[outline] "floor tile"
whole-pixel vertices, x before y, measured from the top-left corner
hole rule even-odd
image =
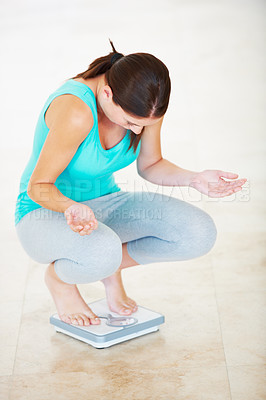
[[[19,332],[21,316],[23,306],[23,302],[12,302],[0,302],[0,313],[1,317],[0,322],[0,342],[2,346],[9,345],[16,345]]]
[[[234,367],[228,367],[228,371],[231,391],[232,400],[265,400],[266,394],[266,364],[264,365],[246,365]]]
[[[248,233],[250,232],[234,233],[230,232],[224,233],[222,232],[218,234],[215,246],[210,254],[212,260],[216,292],[224,292],[228,291],[232,292],[245,291],[264,291],[266,286],[265,262],[266,260],[266,233],[260,232]]]
[[[230,395],[226,368],[212,368],[210,369],[202,367],[183,370],[182,368],[172,367],[154,368],[151,363],[145,370],[139,370],[135,368],[130,368],[124,363],[114,361],[110,363],[103,364],[101,370],[96,370],[89,373],[82,372],[23,375],[17,375],[13,377],[13,383],[10,392],[10,400],[29,400],[34,399],[45,400],[56,397],[59,400],[70,400],[78,398],[81,400],[110,400],[114,398],[128,398],[134,400],[149,400],[153,399],[164,400],[185,400],[190,399],[197,400],[201,400],[204,392],[204,400],[231,400]]]
[[[9,400],[9,391],[12,386],[12,377],[11,375],[9,376],[0,376],[0,399],[3,400]]]
[[[265,312],[266,292],[251,292],[226,292],[217,294],[218,307],[219,311],[222,334],[227,366],[250,365],[264,365],[266,360],[266,344],[265,340],[266,334],[266,321]]]
[[[0,373],[0,377],[12,375],[15,361],[16,353],[16,345],[10,345],[6,344],[8,345],[1,345],[0,348],[1,354]]]
[[[2,302],[13,301],[22,301],[23,299],[27,277],[29,263],[30,261],[28,256],[17,240],[6,240],[2,241],[1,256],[0,281],[0,298]]]

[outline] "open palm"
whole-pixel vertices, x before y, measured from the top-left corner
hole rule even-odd
[[[237,179],[238,175],[234,173],[217,170],[204,170],[204,171],[197,173],[191,183],[190,186],[196,189],[200,192],[210,197],[223,197],[228,196],[236,192],[241,190],[247,179],[240,179],[232,181],[226,181],[222,178],[233,179]]]

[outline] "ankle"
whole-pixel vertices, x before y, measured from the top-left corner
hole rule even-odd
[[[116,271],[114,274],[108,277],[101,280],[102,283],[106,286],[113,286],[117,285],[121,286],[123,284],[122,281],[121,271]]]

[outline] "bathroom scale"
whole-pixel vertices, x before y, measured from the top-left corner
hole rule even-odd
[[[105,297],[103,299],[87,304],[95,314],[101,319],[101,323],[97,325],[80,326],[66,323],[59,318],[58,314],[55,314],[50,317],[50,322],[54,327],[57,332],[65,334],[91,345],[96,348],[105,348],[158,330],[160,325],[165,322],[165,317],[161,314],[144,307],[138,305],[138,310],[130,315],[126,316],[110,311]]]

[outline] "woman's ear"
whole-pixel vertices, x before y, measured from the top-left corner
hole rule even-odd
[[[105,85],[103,88],[103,95],[104,99],[108,101],[112,101],[113,95],[112,91],[110,87],[111,86]]]

